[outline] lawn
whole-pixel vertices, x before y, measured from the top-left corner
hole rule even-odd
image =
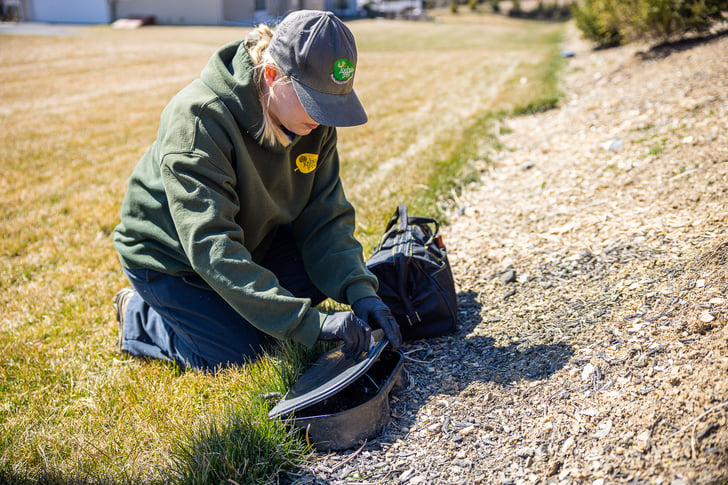
[[[0,291],[0,481],[150,483],[156,482],[217,483],[223,476],[242,482],[264,482],[306,458],[307,448],[280,423],[268,423],[265,392],[282,392],[311,354],[293,346],[252,366],[227,370],[216,375],[181,371],[173,365],[128,358],[114,352],[116,329],[110,299],[126,283],[110,240],[129,174],[155,136],[159,116],[168,99],[197,76],[216,47],[245,35],[247,29],[228,27],[148,27],[131,31],[99,26],[70,28],[62,36],[0,36]],[[356,89],[371,119],[365,126],[339,130],[344,186],[358,213],[358,233],[368,253],[397,203],[406,203],[422,213],[436,214],[444,198],[477,175],[476,167],[487,164],[497,142],[499,118],[520,108],[549,103],[558,96],[558,55],[564,24],[525,22],[491,15],[443,15],[435,22],[351,21],[359,49]]]

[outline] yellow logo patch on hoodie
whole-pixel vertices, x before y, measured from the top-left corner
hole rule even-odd
[[[296,164],[297,168],[296,171],[300,171],[302,173],[309,173],[315,170],[317,166],[318,156],[317,154],[303,153],[296,158]]]

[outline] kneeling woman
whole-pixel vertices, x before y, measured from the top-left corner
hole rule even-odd
[[[119,350],[134,355],[166,359],[190,368],[209,369],[244,362],[258,355],[269,338],[291,339],[310,347],[316,340],[343,340],[345,351],[353,357],[368,349],[370,327],[381,327],[395,348],[402,343],[399,328],[387,306],[376,296],[377,281],[364,264],[361,245],[354,238],[355,213],[345,196],[339,174],[336,127],[361,125],[368,119],[353,89],[357,52],[351,31],[329,11],[299,11],[289,14],[274,32],[262,25],[248,39],[223,46],[213,56],[198,78],[176,95],[162,113],[158,137],[134,169],[121,209],[121,222],[114,232],[114,243],[132,287],[120,291],[114,299],[119,325]],[[313,308],[327,297],[352,306],[353,312],[321,313]]]

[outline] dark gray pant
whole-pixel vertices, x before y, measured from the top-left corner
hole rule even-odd
[[[125,272],[137,292],[130,300],[126,311],[122,342],[122,348],[131,354],[173,361],[184,367],[208,370],[227,365],[243,363],[258,356],[266,344],[268,337],[251,325],[200,279],[183,278],[149,270],[131,270],[124,268]],[[283,226],[278,230],[265,259],[260,264],[275,273],[282,286],[298,297],[311,299],[314,307],[326,298],[312,283],[305,271],[299,250],[294,241],[289,227]]]

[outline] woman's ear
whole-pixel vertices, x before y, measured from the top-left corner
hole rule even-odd
[[[269,88],[274,84],[278,77],[278,72],[275,67],[270,64],[264,65],[264,78],[266,83]]]

